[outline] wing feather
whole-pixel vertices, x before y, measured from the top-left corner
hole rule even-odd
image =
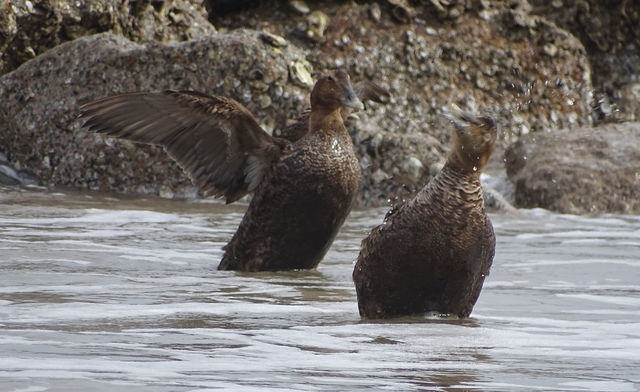
[[[225,198],[228,204],[256,189],[265,172],[279,155],[276,150],[281,150],[281,144],[274,142],[273,138],[260,127],[250,112],[241,104],[230,98],[187,91],[167,91],[163,92],[143,92],[120,94],[101,99],[82,106],[80,116],[85,120],[84,127],[92,131],[115,137],[142,143],[161,145],[189,176],[193,182],[204,194]]]

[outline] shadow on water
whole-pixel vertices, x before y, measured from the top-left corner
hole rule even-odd
[[[468,318],[460,318],[456,316],[448,315],[428,314],[426,315],[416,315],[386,319],[373,319],[375,320],[365,319],[361,320],[360,323],[367,323],[376,325],[383,324],[419,324],[448,325],[475,328],[480,326],[480,322],[472,317]]]

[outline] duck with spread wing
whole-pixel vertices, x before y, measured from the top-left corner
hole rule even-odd
[[[106,135],[142,143],[160,145],[178,163],[204,195],[224,198],[229,204],[248,194],[254,195],[236,232],[224,249],[224,254],[218,268],[224,270],[267,271],[315,268],[324,256],[351,209],[362,182],[360,167],[349,135],[344,125],[341,111],[346,107],[358,110],[364,107],[352,87],[348,74],[341,70],[320,78],[312,88],[308,128],[304,136],[293,142],[284,138],[273,137],[263,130],[248,109],[233,99],[190,91],[140,92],[115,95],[86,104],[80,110],[87,129]]]

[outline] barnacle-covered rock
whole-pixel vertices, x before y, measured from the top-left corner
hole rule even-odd
[[[575,37],[542,18],[528,14],[531,7],[521,2],[503,5],[485,2],[474,9],[476,3],[460,0],[414,3],[393,0],[374,5],[353,3],[322,7],[330,20],[326,30],[324,44],[317,46],[299,35],[299,25],[305,25],[307,16],[292,14],[286,7],[262,9],[214,20],[216,25],[231,28],[239,26],[265,26],[306,51],[308,60],[317,72],[338,67],[345,67],[355,80],[370,79],[390,91],[392,97],[388,103],[373,106],[347,124],[363,164],[364,184],[362,203],[367,204],[386,203],[387,199],[409,198],[433,175],[428,169],[417,170],[416,158],[425,169],[444,159],[448,148],[449,124],[442,114],[442,107],[454,101],[467,110],[493,113],[501,126],[499,145],[502,149],[525,134],[561,127],[570,127],[592,124],[592,96],[591,72],[583,46]],[[381,15],[371,16],[377,6]]]
[[[9,11],[11,8],[11,3],[7,0],[0,0],[0,54],[4,53],[6,49],[14,39],[18,30],[16,20],[15,13]],[[4,65],[4,61],[0,56],[0,73],[1,73]]]
[[[113,0],[94,0],[90,1],[60,0],[56,1],[0,0],[0,75],[15,69],[19,65],[41,53],[64,42],[84,36],[101,32],[112,32],[140,42],[153,41],[173,42],[198,38],[215,32],[215,28],[207,21],[207,13],[201,1],[193,0],[174,0],[158,2],[146,1],[125,2]]]
[[[303,60],[297,60],[290,65],[290,72],[292,81],[297,84],[304,87],[305,86],[309,87],[313,85],[313,79],[309,70],[310,66],[307,61]]]
[[[289,64],[304,60],[304,55],[294,47],[276,48],[262,40],[259,32],[241,30],[228,34],[209,35],[200,40],[174,44],[152,43],[141,45],[108,33],[82,38],[59,46],[24,64],[19,69],[0,77],[0,149],[16,167],[31,168],[46,185],[63,185],[124,192],[146,192],[177,196],[194,194],[191,183],[161,149],[148,146],[134,146],[129,143],[109,140],[79,129],[80,124],[75,120],[81,104],[119,92],[190,89],[206,93],[230,96],[244,104],[264,122],[263,127],[270,130],[286,121],[288,112],[302,112],[309,89],[293,83],[289,76]]]
[[[39,179],[30,169],[23,169],[16,167],[10,162],[5,154],[0,153],[0,185],[37,185],[41,183]]]
[[[292,9],[301,14],[308,14],[310,11],[310,9],[306,2],[302,0],[289,0],[289,4]]]
[[[404,23],[411,21],[416,15],[416,10],[411,6],[409,4],[407,0],[386,0],[391,5],[392,9],[391,15],[397,20]]]
[[[322,11],[317,10],[310,13],[307,17],[307,23],[306,36],[310,39],[316,42],[323,42],[325,39],[325,33],[329,23],[329,17]]]
[[[272,46],[277,47],[285,47],[289,44],[288,43],[284,38],[278,35],[263,31],[263,32],[260,33],[260,38],[264,41]]]
[[[600,121],[640,121],[639,102],[634,96],[632,86],[640,81],[640,2],[636,1],[570,0],[528,0],[531,4],[531,13],[546,18],[577,37],[585,46],[588,59],[593,70],[592,81],[599,97],[594,106],[596,119]]]
[[[603,212],[640,214],[640,123],[623,123],[558,131],[551,133],[546,132],[528,135],[512,145],[506,152],[507,173],[515,186],[515,199],[518,206],[531,208],[540,207],[560,212],[577,214]]]
[[[432,0],[426,1],[388,0],[375,2],[204,0],[186,0],[165,2],[100,0],[91,2],[0,0],[0,61],[16,62],[6,70],[58,43],[85,34],[109,30],[137,41],[194,39],[209,36],[214,27],[200,22],[201,16],[179,15],[171,4],[190,4],[199,14],[206,5],[211,21],[221,32],[250,27],[259,32],[264,48],[275,56],[284,53],[287,83],[280,83],[283,75],[261,66],[262,50],[234,48],[234,54],[247,60],[245,67],[237,67],[235,60],[226,66],[229,71],[217,78],[214,91],[232,91],[243,103],[251,102],[252,108],[273,114],[258,117],[264,120],[264,127],[277,133],[286,123],[272,113],[289,113],[289,120],[298,115],[287,107],[294,101],[302,108],[314,77],[330,69],[345,68],[355,81],[370,80],[389,90],[392,96],[388,103],[368,105],[367,110],[349,118],[348,126],[361,160],[365,182],[360,203],[374,205],[412,196],[435,172],[429,169],[444,161],[449,145],[448,122],[442,115],[442,108],[453,101],[466,110],[491,113],[501,124],[497,146],[501,151],[521,138],[562,129],[588,126],[603,121],[637,121],[640,117],[640,3],[636,1],[560,0]],[[308,35],[314,11],[327,16],[321,34]],[[56,168],[56,154],[40,152],[35,166],[45,169],[46,155],[51,168]],[[199,65],[180,60],[176,66],[188,75],[199,72]],[[29,97],[31,83],[11,85]],[[141,87],[149,74],[129,75]],[[7,150],[0,142],[0,149],[12,158],[19,152]],[[151,84],[161,79],[150,66]],[[492,164],[504,168],[499,152]],[[86,77],[106,80],[98,72]],[[301,54],[298,58],[287,57],[291,50]],[[179,84],[180,76],[164,85]]]

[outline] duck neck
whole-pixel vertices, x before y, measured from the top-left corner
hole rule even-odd
[[[455,147],[449,156],[447,160],[447,164],[459,172],[462,173],[478,174],[481,169],[478,162],[476,162],[475,166],[470,157],[465,156],[464,151],[459,148],[461,147]]]
[[[334,136],[335,135],[345,131],[345,127],[340,112],[340,107],[334,109],[328,108],[312,108],[309,120],[309,134],[318,134]]]
[[[478,168],[464,164],[462,164],[456,159],[452,159],[452,157],[449,157],[444,166],[442,170],[448,177],[453,177],[457,179],[461,180],[466,183],[471,183],[476,184],[480,186],[479,176],[480,172]]]
[[[461,166],[454,160],[448,159],[442,170],[430,184],[434,189],[429,193],[437,199],[441,199],[446,200],[450,203],[458,205],[477,206],[483,206],[483,193],[479,177],[479,171],[470,170],[463,166]],[[449,196],[444,197],[445,194]]]

